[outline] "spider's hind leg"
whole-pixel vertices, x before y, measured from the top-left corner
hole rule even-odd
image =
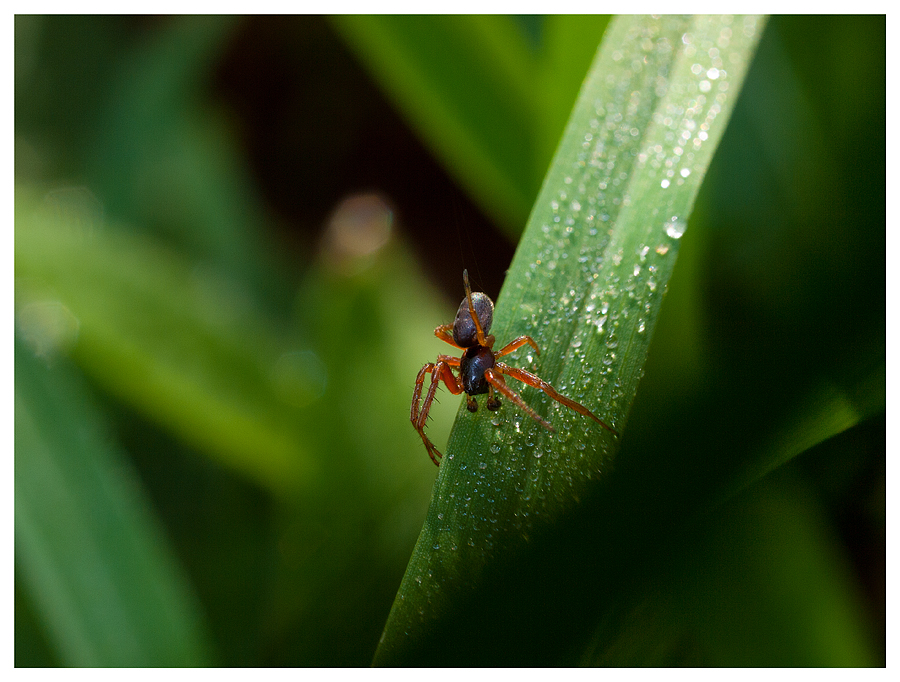
[[[508,366],[503,363],[497,363],[495,367],[498,371],[533,387],[538,388],[554,400],[579,413],[592,419],[616,436],[620,436],[617,431],[601,420],[585,407],[573,400],[562,395],[547,382],[532,373],[522,369]]]
[[[499,362],[498,365],[493,368],[486,370],[485,377],[489,384],[527,414],[546,428],[551,431],[555,431],[552,425],[538,414],[529,406],[525,403],[521,397],[507,385],[501,373],[498,369],[501,365]]]

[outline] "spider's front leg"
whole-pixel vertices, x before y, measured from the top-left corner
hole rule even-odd
[[[463,391],[460,381],[453,373],[451,368],[458,367],[461,359],[445,355],[439,355],[436,363],[427,363],[419,372],[416,381],[411,406],[410,419],[414,427],[421,437],[428,453],[433,462],[439,466],[439,460],[442,455],[424,433],[424,427],[439,384],[443,381],[448,390],[456,396]],[[423,402],[421,396],[426,374],[432,374],[431,383]]]
[[[453,328],[453,324],[444,324],[437,327],[434,331],[434,335],[439,339],[457,348],[463,348],[454,341],[452,332]]]
[[[495,353],[495,359],[506,355],[518,349],[523,345],[528,344],[532,347],[537,355],[540,355],[540,351],[535,341],[529,336],[520,336],[504,346],[504,347]]]

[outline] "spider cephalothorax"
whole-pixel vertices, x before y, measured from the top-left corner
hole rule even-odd
[[[473,396],[488,393],[486,407],[490,410],[499,410],[501,403],[496,393],[500,393],[549,430],[554,431],[552,425],[535,412],[505,383],[504,374],[541,390],[555,400],[585,416],[589,417],[614,434],[619,434],[579,403],[561,395],[548,383],[528,371],[509,366],[496,360],[528,343],[539,355],[538,345],[528,336],[519,336],[498,351],[492,351],[495,340],[493,335],[488,334],[493,320],[493,302],[485,293],[471,291],[467,273],[464,269],[463,276],[466,296],[460,304],[454,323],[438,326],[434,333],[440,339],[464,351],[462,358],[440,354],[435,363],[428,363],[420,370],[415,383],[410,416],[413,426],[420,435],[433,462],[438,465],[441,454],[424,433],[424,427],[438,386],[442,380],[447,388],[454,396],[465,392],[468,410],[475,413],[479,407]],[[432,373],[431,383],[423,402],[421,395],[427,373]]]

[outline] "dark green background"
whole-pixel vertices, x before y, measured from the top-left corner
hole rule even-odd
[[[433,471],[406,413],[416,369],[440,351],[430,329],[450,319],[461,295],[460,271],[467,266],[478,287],[496,297],[529,208],[497,225],[489,206],[469,196],[373,81],[336,25],[323,18],[16,17],[16,187],[89,221],[149,242],[205,282],[221,282],[264,329],[239,331],[279,341],[281,349],[313,351],[328,382],[297,414],[299,438],[317,468],[313,488],[278,484],[271,475],[232,461],[196,428],[190,409],[179,421],[154,406],[167,398],[120,390],[86,321],[73,348],[36,357],[34,339],[22,317],[37,265],[17,266],[16,395],[57,424],[60,448],[70,448],[82,426],[124,461],[151,521],[197,602],[205,654],[187,652],[183,661],[231,666],[368,665],[425,513]],[[858,394],[861,376],[882,376],[872,395],[856,396],[875,416],[808,451],[684,537],[668,538],[663,527],[653,542],[678,544],[683,554],[681,586],[696,583],[697,604],[667,603],[667,613],[685,614],[674,631],[669,617],[656,619],[660,630],[629,638],[627,617],[582,635],[629,645],[589,660],[617,664],[884,665],[885,591],[885,17],[772,17],[690,222],[617,465],[625,490],[643,489],[647,497],[624,501],[636,530],[657,506],[680,504],[663,494],[673,477],[691,478],[699,488],[727,469],[731,448],[775,438],[782,411],[820,384]],[[42,606],[43,586],[16,528],[15,665],[77,665],[80,660],[58,644],[56,613]],[[849,638],[831,659],[804,658],[803,633],[780,630],[808,600],[771,588],[765,570],[799,575],[812,592],[818,580],[857,617]],[[367,259],[343,261],[323,237],[329,217],[343,198],[374,192],[393,209],[392,241]],[[218,383],[261,410],[293,415],[285,406],[261,402],[257,378],[242,376],[218,350],[205,356]],[[553,144],[535,139],[530,167],[520,173],[523,192],[536,196]],[[199,349],[244,346],[225,310],[212,309],[210,327],[226,331]],[[546,36],[542,18],[514,19],[527,48],[539,54]],[[17,401],[16,502],[32,502],[17,472],[29,449],[21,445]],[[434,431],[439,448],[459,399],[446,397]],[[499,661],[534,660],[511,641]],[[570,110],[581,76],[575,72],[566,90]],[[442,28],[440,17],[420,23],[424,35]],[[571,62],[585,73],[591,49]],[[697,608],[712,590],[716,609]],[[149,347],[161,353],[166,339],[149,340]],[[139,310],[152,329],[154,310]],[[129,291],[115,299],[127,309]],[[762,538],[759,527],[780,529]]]

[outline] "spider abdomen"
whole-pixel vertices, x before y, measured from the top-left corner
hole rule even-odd
[[[491,349],[485,346],[474,346],[467,349],[461,358],[459,371],[465,393],[469,395],[477,395],[487,393],[489,389],[489,385],[485,377],[485,372],[495,366],[495,357]]]

